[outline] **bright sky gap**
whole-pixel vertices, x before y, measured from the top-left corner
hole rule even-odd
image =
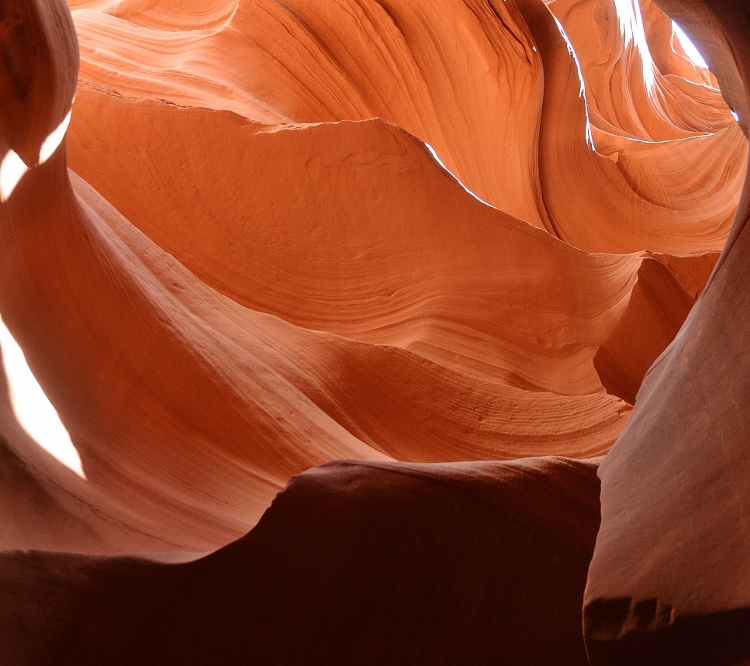
[[[41,388],[28,365],[23,352],[0,317],[0,345],[2,349],[2,358],[7,379],[11,405],[16,419],[29,436],[60,462],[80,476],[85,479],[80,457],[65,427],[62,423],[57,412]]]

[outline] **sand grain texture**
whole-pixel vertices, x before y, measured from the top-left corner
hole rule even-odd
[[[734,575],[719,581],[713,573],[728,565],[724,547],[708,558],[692,539],[715,540],[713,506],[726,508],[725,521],[743,525],[741,463],[742,385],[716,392],[742,364],[742,195],[747,156],[740,28],[724,31],[708,54],[712,72],[688,60],[660,6],[645,1],[628,19],[606,0],[454,0],[303,2],[287,0],[12,0],[0,6],[0,314],[81,457],[81,476],[42,448],[19,417],[9,345],[4,342],[0,404],[0,663],[447,663],[586,664],[627,663],[630,653],[672,660],[696,643],[724,660],[747,656],[722,633],[740,627],[747,603]],[[664,4],[665,11],[714,16],[698,32],[704,42],[734,14],[717,4]],[[635,631],[616,629],[623,598],[647,601],[635,607]],[[734,531],[732,571],[744,571],[743,533]],[[707,463],[708,433],[717,433],[720,451]],[[597,539],[601,462],[603,527]],[[664,562],[693,562],[666,575]],[[731,484],[718,482],[721,468],[736,476]]]

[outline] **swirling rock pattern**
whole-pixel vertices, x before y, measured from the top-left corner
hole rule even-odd
[[[653,537],[671,530],[665,557],[699,558],[682,533],[686,487],[715,493],[722,507],[731,501],[715,488],[716,468],[690,455],[683,475],[669,473],[671,441],[703,441],[729,405],[737,405],[721,439],[726,451],[741,428],[741,403],[707,395],[718,347],[741,312],[741,225],[720,257],[740,200],[747,163],[742,70],[726,59],[745,42],[728,31],[710,52],[712,72],[689,61],[660,7],[598,0],[380,0],[68,0],[14,0],[0,7],[0,315],[67,431],[80,459],[79,475],[42,450],[17,413],[8,342],[0,402],[0,543],[3,553],[0,635],[9,663],[245,663],[252,661],[587,663],[619,663],[631,653],[666,660],[692,649],[673,627],[744,607],[742,596],[696,598],[679,568],[667,579]],[[702,627],[695,634],[706,654],[722,654]],[[738,452],[715,457],[714,465],[741,466]],[[598,467],[601,458],[603,523],[599,535]],[[635,575],[626,552],[650,562]]]
[[[602,523],[587,585],[584,617],[591,663],[735,663],[750,657],[748,641],[748,610],[746,526],[748,510],[746,471],[747,432],[746,363],[747,298],[745,284],[748,210],[745,196],[724,251],[705,292],[678,335],[650,371],[638,395],[638,405],[623,435],[602,464]],[[734,99],[744,94],[750,63],[746,32],[750,16],[745,6],[713,1],[709,4],[667,3],[692,25],[706,15],[712,18],[697,34],[707,47],[708,62],[715,62]],[[706,39],[708,29],[718,24],[724,28],[710,45]],[[659,533],[659,545],[645,540]],[[727,48],[734,50],[731,60],[725,58]],[[737,108],[747,108],[746,95]]]

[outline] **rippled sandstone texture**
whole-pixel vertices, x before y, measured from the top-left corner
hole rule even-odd
[[[738,240],[720,256],[741,197],[748,144],[709,71],[688,61],[665,13],[647,1],[626,15],[604,0],[266,2],[262,0],[7,0],[0,8],[0,152],[30,167],[14,188],[0,172],[0,314],[71,436],[86,478],[64,467],[34,440],[18,419],[10,370],[0,400],[2,594],[0,640],[7,663],[372,662],[587,663],[667,663],[702,649],[722,662],[747,655],[722,633],[682,631],[680,622],[736,610],[746,607],[736,585],[746,549],[739,531],[730,575],[724,549],[713,549],[713,566],[694,540],[692,515],[705,526],[742,521],[741,483],[723,485],[716,469],[741,474],[742,404],[715,390],[743,374]],[[712,4],[664,7],[693,18],[726,98],[743,120],[742,32]],[[681,454],[683,441],[703,445],[720,419],[722,455]],[[73,106],[66,139],[49,155],[46,140]],[[675,341],[640,388],[644,374],[680,331]],[[698,491],[720,499],[694,507]],[[598,538],[600,461],[603,521]],[[741,238],[742,203],[732,236]],[[693,309],[718,259],[712,283]]]

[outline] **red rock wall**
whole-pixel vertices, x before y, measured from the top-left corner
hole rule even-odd
[[[145,663],[269,660],[424,661],[585,664],[584,633],[591,663],[684,663],[686,653],[724,663],[747,656],[734,636],[744,628],[743,454],[743,187],[746,165],[744,10],[728,4],[663,2],[703,48],[712,72],[689,62],[661,8],[644,1],[626,21],[607,0],[419,0],[411,3],[236,0],[14,0],[0,7],[0,315],[69,434],[84,475],[69,470],[40,446],[18,416],[8,347],[0,390],[0,549],[48,551],[40,555],[4,554],[0,631],[13,663]],[[595,551],[599,501],[595,470],[602,456],[602,524]],[[69,128],[59,147],[47,140],[72,110]],[[148,563],[210,554],[190,565]],[[59,590],[66,603],[48,610],[49,590]],[[191,610],[186,625],[177,618],[180,604]]]

